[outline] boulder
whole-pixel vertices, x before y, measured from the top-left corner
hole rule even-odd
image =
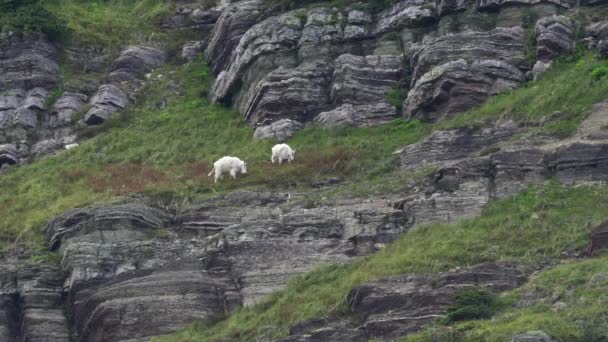
[[[561,55],[569,54],[574,47],[574,26],[572,22],[568,17],[554,15],[556,16],[547,17],[539,19],[536,24],[537,58],[538,60],[546,63]]]
[[[47,125],[50,127],[61,127],[71,125],[78,119],[73,116],[82,111],[87,103],[88,97],[84,94],[65,92],[62,95],[53,105],[46,120]]]
[[[17,148],[14,144],[5,144],[0,146],[0,167],[7,165],[12,165],[20,163],[20,156],[19,152]]]
[[[254,138],[259,139],[276,139],[279,141],[285,141],[289,139],[296,131],[301,129],[305,126],[300,122],[289,119],[280,119],[282,120],[275,121],[268,125],[258,126],[255,130],[254,134]]]
[[[498,94],[503,91],[514,89],[526,80],[525,74],[511,64],[497,60],[482,60],[470,63],[462,59],[447,63],[434,68],[416,81],[403,104],[403,114],[405,118],[410,119],[416,118],[429,122],[433,122],[448,116],[457,115],[483,103],[488,97]]]
[[[115,112],[124,109],[128,103],[128,98],[125,92],[116,86],[109,84],[107,84],[100,87],[96,93],[89,102],[91,107],[84,117],[85,123],[89,125],[95,125],[103,123],[106,120]]]
[[[137,84],[144,78],[145,74],[154,68],[161,66],[165,62],[166,56],[164,52],[155,48],[143,46],[129,46],[121,52],[118,58],[111,64],[111,71],[108,77],[111,83],[118,85],[125,83],[132,86]]]

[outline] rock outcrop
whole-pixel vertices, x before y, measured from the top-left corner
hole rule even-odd
[[[61,268],[66,275],[64,284],[68,315],[74,318],[75,332],[80,340],[107,341],[145,340],[149,337],[168,333],[192,321],[224,315],[238,307],[251,305],[270,292],[281,289],[292,276],[308,271],[316,265],[327,262],[347,262],[354,256],[368,253],[395,239],[409,226],[401,211],[390,206],[391,198],[356,199],[336,202],[334,206],[321,206],[310,209],[288,202],[286,194],[243,192],[181,208],[159,209],[140,202],[75,209],[53,220],[45,229],[50,248],[62,256]]]
[[[128,103],[128,98],[126,93],[122,90],[114,85],[108,84],[100,87],[95,95],[91,99],[89,103],[91,107],[85,115],[84,120],[86,124],[91,125],[101,124],[111,116],[115,112],[124,109]]]
[[[524,73],[512,65],[498,60],[484,60],[468,63],[463,58],[434,68],[417,80],[403,105],[404,116],[409,119],[420,119],[427,122],[433,122],[446,117],[456,115],[482,104],[489,97],[498,94],[503,91],[514,89],[525,81]]]
[[[305,126],[301,122],[293,120],[287,119],[282,119],[271,123],[268,125],[258,126],[254,133],[254,138],[259,139],[276,139],[280,141],[285,141],[291,137],[296,131],[301,129]]]
[[[556,16],[541,18],[536,24],[536,36],[537,50],[536,48],[537,61],[533,68],[534,79],[536,79],[549,68],[553,59],[561,55],[568,55],[573,49],[575,44],[574,37],[574,26],[571,20],[564,16]]]
[[[56,267],[34,263],[30,261],[10,258],[3,260],[0,266],[0,337],[1,341],[65,342],[70,340],[68,320],[63,311],[63,291],[62,287],[63,275]]]
[[[587,26],[585,30],[589,37],[589,49],[595,49],[599,52],[602,57],[608,56],[608,21],[601,21]]]
[[[371,339],[393,340],[421,329],[424,325],[444,316],[455,295],[466,289],[486,289],[496,292],[512,289],[522,284],[526,280],[527,270],[515,265],[490,263],[436,274],[410,274],[382,279],[359,286],[350,291],[347,301],[357,320],[357,324],[338,319],[329,319],[306,322],[292,328],[289,337],[280,341],[304,341],[337,340],[341,338],[357,341],[367,341]]]

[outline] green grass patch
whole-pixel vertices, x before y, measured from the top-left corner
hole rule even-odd
[[[381,277],[412,272],[435,272],[490,261],[510,261],[532,264],[558,257],[563,250],[580,250],[585,246],[587,233],[597,224],[608,217],[608,187],[588,187],[566,188],[550,182],[543,185],[534,187],[513,198],[494,202],[485,209],[479,218],[466,220],[453,224],[437,224],[422,226],[407,233],[399,240],[376,254],[361,258],[349,265],[335,265],[325,266],[290,281],[285,290],[268,297],[261,304],[235,312],[225,320],[213,325],[205,325],[203,329],[194,325],[177,334],[155,339],[159,341],[249,341],[274,339],[286,335],[290,326],[304,320],[338,314],[349,314],[344,299],[352,288],[364,282]]]
[[[104,48],[114,48],[131,43],[138,43],[149,39],[158,34],[158,26],[160,18],[169,12],[172,7],[171,2],[166,0],[92,0],[88,1],[80,0],[56,0],[43,3],[46,9],[65,23],[69,36],[67,40],[79,44]]]

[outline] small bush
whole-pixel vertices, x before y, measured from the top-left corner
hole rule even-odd
[[[590,72],[591,79],[596,80],[596,81],[599,80],[605,76],[608,75],[608,66],[600,66],[595,68]]]
[[[401,112],[402,108],[403,101],[404,101],[406,96],[405,91],[399,86],[397,86],[390,89],[387,95],[387,99],[390,104],[394,106],[397,110],[397,114]]]
[[[469,289],[460,293],[455,296],[453,304],[449,306],[447,312],[446,323],[451,323],[464,320],[487,318],[491,317],[496,310],[497,304],[496,295],[492,292],[486,289]]]

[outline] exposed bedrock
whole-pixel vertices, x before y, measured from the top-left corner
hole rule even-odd
[[[589,48],[594,49],[598,51],[602,57],[608,57],[608,20],[591,24],[585,28],[585,30],[590,39],[589,42]]]
[[[28,260],[10,259],[3,259],[0,265],[0,341],[67,342],[70,338],[68,322],[63,309],[63,291],[62,286],[63,276],[60,270],[55,267],[34,263]]]
[[[519,286],[525,281],[528,272],[525,268],[505,263],[489,263],[433,274],[408,274],[382,279],[361,285],[351,290],[347,298],[347,302],[357,319],[355,324],[352,320],[336,318],[308,321],[293,327],[290,332],[290,336],[280,341],[287,342],[305,342],[339,340],[343,338],[353,341],[368,341],[372,339],[391,341],[421,329],[424,325],[444,316],[455,295],[466,289],[486,289],[496,292],[506,291]]]
[[[549,68],[553,59],[561,55],[568,55],[573,49],[575,44],[574,37],[575,28],[573,22],[568,18],[564,16],[558,16],[556,15],[539,19],[536,24],[536,38],[537,50],[536,48],[537,61],[532,70],[534,79],[536,79]]]
[[[516,88],[526,80],[523,72],[511,64],[497,60],[481,60],[469,63],[463,59],[447,63],[436,67],[426,73],[418,80],[410,91],[403,105],[403,113],[405,118],[412,119],[420,119],[427,122],[433,122],[446,117],[459,114],[484,103],[488,97],[498,94],[503,91]]]
[[[324,262],[348,262],[353,256],[369,253],[396,239],[409,225],[401,210],[392,208],[393,198],[379,198],[341,200],[332,205],[308,209],[290,202],[285,194],[244,192],[236,193],[179,209],[157,209],[143,203],[131,203],[74,209],[53,220],[45,230],[51,249],[60,252],[69,313],[79,340],[96,341],[142,341],[151,336],[169,333],[195,320],[209,318],[228,313],[238,307],[255,303],[263,296],[282,288],[291,277],[307,271]]]

